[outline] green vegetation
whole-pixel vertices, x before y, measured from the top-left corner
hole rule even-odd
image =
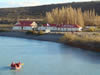
[[[0,32],[8,32],[12,31],[7,29],[4,29],[0,30]]]
[[[7,28],[12,27],[13,27],[13,24],[0,24],[0,28],[3,27],[1,28],[5,27],[3,28],[9,27]]]
[[[30,35],[31,34],[32,36],[33,32],[34,31],[27,31],[26,34]]]
[[[96,28],[92,27],[87,30],[90,32],[95,32],[96,30]]]
[[[11,25],[5,24],[0,24],[0,29],[2,32],[5,31],[11,31],[13,26],[14,25],[9,24]]]
[[[30,30],[26,32],[26,34],[31,35],[37,35],[38,33],[39,32],[35,31]]]
[[[41,35],[45,34],[44,31],[40,30],[41,31],[35,31],[29,30],[31,31],[27,31],[26,34],[31,35]]]
[[[93,33],[93,35],[98,36],[100,36],[100,33]]]
[[[93,34],[95,33],[91,34],[78,34],[68,33],[64,35],[60,40],[62,42],[66,44],[72,45],[77,47],[89,49],[95,51],[99,51],[100,53],[100,33]]]
[[[44,31],[40,30],[38,33],[38,35],[42,35],[45,34]]]

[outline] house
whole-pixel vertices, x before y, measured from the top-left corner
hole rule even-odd
[[[18,21],[13,28],[13,30],[32,30],[37,27],[37,23],[35,21],[27,20],[20,20],[22,21]]]
[[[38,27],[38,30],[44,30],[44,31],[48,29],[48,30],[53,31],[58,31],[62,32],[71,31],[82,31],[82,27],[78,25],[73,24],[73,25],[62,24],[56,25],[58,24],[43,24],[42,26]]]

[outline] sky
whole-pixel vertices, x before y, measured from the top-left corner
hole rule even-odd
[[[0,8],[5,8],[18,7],[31,6],[36,6],[43,5],[52,4],[63,3],[76,2],[90,1],[94,1],[92,0],[0,0]]]

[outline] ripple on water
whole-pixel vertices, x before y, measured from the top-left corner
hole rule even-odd
[[[100,73],[100,53],[92,52],[80,49],[81,48],[76,48],[68,46],[67,46],[57,43],[42,41],[31,40],[25,39],[16,38],[4,37],[0,37],[0,75],[99,75]],[[21,70],[15,71],[10,70],[9,66],[7,65],[14,61],[18,62],[20,61],[24,63],[25,64]]]

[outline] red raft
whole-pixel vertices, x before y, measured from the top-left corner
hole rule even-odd
[[[16,63],[12,62],[11,67],[11,69],[18,70],[16,69],[21,69],[22,65],[19,61],[19,63]]]

